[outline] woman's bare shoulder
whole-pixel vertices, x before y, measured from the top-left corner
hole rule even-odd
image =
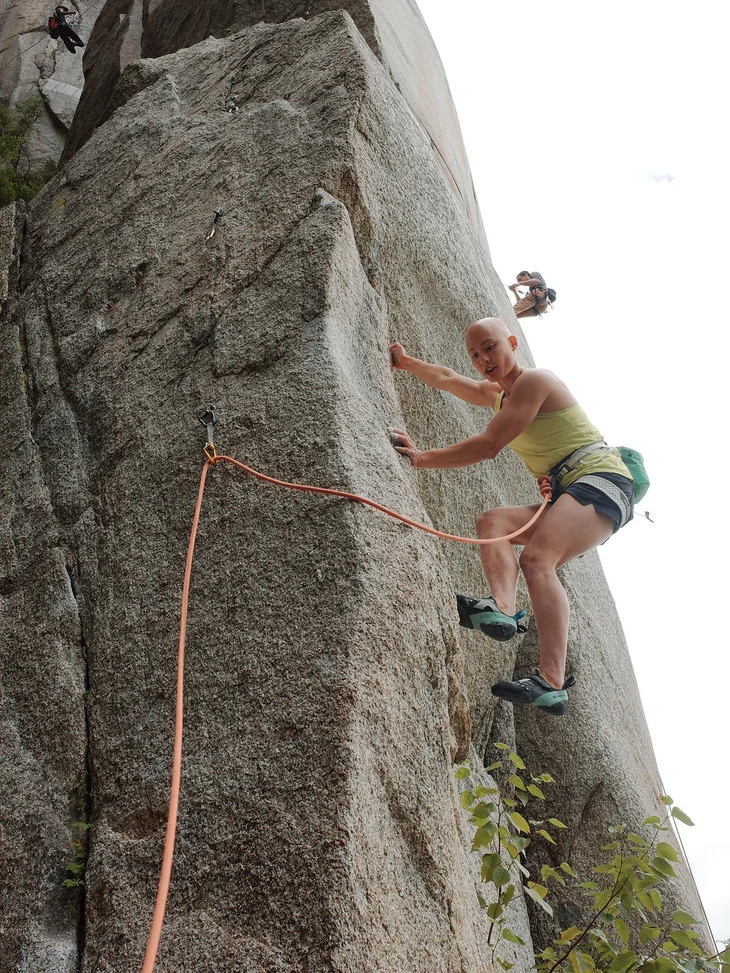
[[[515,392],[519,386],[525,392],[534,393],[539,392],[546,396],[540,411],[556,411],[576,404],[576,400],[563,380],[548,369],[532,368],[534,369],[526,369],[515,383]]]

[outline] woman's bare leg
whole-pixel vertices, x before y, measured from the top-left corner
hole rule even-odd
[[[569,602],[557,574],[557,569],[568,561],[598,546],[612,534],[614,524],[610,517],[600,513],[591,505],[583,505],[569,494],[563,494],[549,509],[538,522],[520,557],[520,567],[525,575],[540,642],[540,672],[554,688],[561,689],[564,682],[569,620]]]
[[[506,541],[480,546],[480,558],[491,594],[500,610],[509,615],[514,615],[516,611],[516,589],[519,571],[518,563],[512,548],[513,544],[526,544],[536,527],[532,527],[529,531],[510,542]],[[500,537],[511,533],[527,523],[538,509],[538,505],[517,507],[499,508],[487,512],[481,515],[476,524],[477,536],[481,538]]]

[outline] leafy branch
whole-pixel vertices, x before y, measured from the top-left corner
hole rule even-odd
[[[11,108],[0,107],[0,207],[21,199],[28,201],[32,199],[55,172],[55,167],[48,161],[37,170],[33,171],[29,145],[31,132],[43,113],[43,101],[39,98],[31,98]]]
[[[524,862],[525,850],[536,837],[556,845],[551,829],[567,827],[555,817],[542,820],[527,819],[522,812],[531,800],[544,801],[543,785],[555,782],[549,774],[530,775],[521,757],[501,742],[494,745],[504,754],[484,770],[490,772],[507,769],[508,775],[502,785],[490,788],[479,786],[462,791],[461,801],[475,830],[471,850],[481,855],[481,881],[492,890],[490,904],[480,892],[478,898],[490,921],[487,941],[494,959],[506,972],[514,966],[495,953],[502,942],[526,945],[506,924],[506,911],[521,898],[528,897],[552,916],[552,906],[546,901],[550,881],[564,887],[567,880],[576,880],[590,902],[587,919],[562,931],[550,946],[535,955],[536,973],[704,973],[730,973],[730,947],[710,956],[700,943],[702,933],[691,927],[700,925],[692,915],[680,909],[660,919],[664,902],[659,888],[677,878],[673,865],[681,860],[674,846],[661,838],[671,819],[692,826],[690,818],[667,795],[660,797],[666,816],[650,815],[641,824],[641,830],[653,829],[651,840],[621,824],[608,827],[611,840],[600,849],[611,856],[592,869],[596,876],[609,880],[602,886],[595,881],[581,881],[567,862],[562,862],[557,869],[546,864],[541,867],[541,882],[533,881]],[[458,767],[456,777],[466,783],[472,774],[468,762]]]

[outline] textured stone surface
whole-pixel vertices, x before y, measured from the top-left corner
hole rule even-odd
[[[380,59],[432,143],[438,161],[466,211],[469,220],[486,251],[487,246],[461,134],[445,74],[432,39],[413,0],[265,0],[207,0],[161,0],[148,6],[145,20],[141,0],[108,0],[95,28],[91,49],[84,62],[86,81],[82,106],[64,152],[64,162],[84,143],[94,129],[106,119],[114,102],[114,87],[124,66],[137,57],[156,58],[192,45],[212,35],[218,38],[260,22],[279,23],[337,9],[346,9],[376,56]]]
[[[15,365],[13,405],[28,425],[23,448],[37,453],[45,474],[32,495],[48,511],[52,526],[24,515],[25,555],[48,582],[46,597],[72,614],[64,650],[80,679],[64,719],[84,729],[83,678],[86,662],[91,831],[83,969],[138,969],[152,908],[168,792],[175,646],[181,574],[201,455],[197,410],[211,400],[221,408],[220,438],[229,450],[277,474],[369,493],[420,518],[425,515],[413,472],[393,452],[385,427],[404,420],[388,365],[387,344],[396,332],[438,355],[445,335],[429,348],[427,319],[435,314],[465,322],[497,284],[421,127],[347,15],[336,14],[264,27],[126,68],[113,116],[37,199],[27,222],[18,295],[8,314],[26,358]],[[464,826],[453,783],[451,756],[469,743],[450,576],[437,542],[347,503],[274,492],[221,468],[211,475],[193,583],[188,659],[184,788],[174,877],[159,970],[207,969],[480,970],[486,935],[463,842]],[[15,955],[22,956],[44,914],[38,906],[12,918]],[[3,478],[3,509],[18,509],[19,454]],[[410,423],[425,436],[424,399],[411,387]],[[57,565],[39,559],[52,530],[59,535]],[[217,204],[225,216],[210,245],[203,239]],[[452,435],[459,405],[447,408],[437,427]],[[233,89],[243,108],[230,116],[218,106]],[[21,625],[21,607],[7,606],[7,626]],[[49,852],[36,846],[37,870],[48,869]],[[59,875],[48,873],[44,890],[52,900]],[[455,266],[469,293],[454,296]],[[54,595],[54,570],[68,584]]]
[[[85,672],[81,616],[73,584],[73,558],[63,520],[50,495],[44,445],[60,451],[72,448],[62,402],[49,409],[59,390],[48,328],[40,320],[29,347],[11,316],[2,317],[2,375],[0,379],[0,424],[8,445],[3,464],[0,511],[0,778],[0,859],[6,864],[0,871],[0,970],[70,973],[76,969],[77,935],[81,922],[79,894],[62,889],[65,863],[71,859],[72,822],[85,814],[81,807],[86,793],[86,732],[84,706]],[[17,286],[17,260],[20,242],[12,206],[2,210],[2,253],[11,291]],[[27,366],[30,355],[40,358],[31,381]]]
[[[0,429],[7,447],[0,473],[0,661],[3,665],[0,808],[4,859],[18,864],[0,878],[0,973],[138,972],[155,899],[169,789],[177,631],[184,559],[202,459],[198,411],[212,402],[219,406],[218,447],[274,475],[360,492],[452,532],[470,534],[479,512],[497,504],[536,501],[535,485],[508,450],[494,462],[462,471],[414,471],[392,449],[385,428],[404,422],[419,443],[439,446],[483,429],[485,413],[389,370],[387,347],[397,337],[413,353],[463,370],[465,327],[482,314],[512,314],[472,219],[428,131],[373,49],[366,23],[337,11],[251,27],[159,57],[133,61],[142,36],[130,26],[115,39],[132,60],[109,95],[109,117],[24,213],[2,212],[0,251],[8,290],[0,332]],[[477,553],[472,547],[447,545],[343,501],[276,490],[221,466],[210,472],[193,575],[188,636],[183,781],[177,849],[158,971],[353,971],[475,973],[485,968],[486,925],[475,901],[475,868],[453,778],[452,758],[471,747],[475,764],[492,736],[515,743],[537,770],[550,769],[561,783],[551,812],[577,826],[567,856],[583,861],[607,822],[654,812],[659,783],[620,626],[595,554],[564,572],[573,607],[570,662],[580,677],[565,721],[496,709],[488,685],[513,670],[517,650],[458,629],[452,592],[483,592]],[[75,818],[91,821],[86,894],[61,889]],[[519,647],[521,670],[537,661],[532,632]],[[210,242],[204,238],[219,205],[224,217]],[[239,112],[222,110],[235,95]]]
[[[48,160],[58,162],[83,87],[82,54],[70,55],[61,41],[50,38],[46,30],[47,18],[54,5],[35,0],[23,0],[22,4],[10,0],[0,0],[0,101],[10,105],[40,95],[44,103],[44,111],[31,133],[28,144],[31,161],[35,164]],[[75,21],[74,30],[87,41],[101,6],[101,0],[94,3],[79,3],[80,17]]]

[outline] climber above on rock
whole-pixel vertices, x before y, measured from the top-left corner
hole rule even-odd
[[[73,15],[77,17],[78,13],[62,5],[57,5],[53,14],[49,19],[49,31],[51,36],[55,38],[60,37],[69,51],[74,54],[77,47],[84,47],[84,43],[67,22],[65,17]]]
[[[539,315],[547,311],[556,299],[556,294],[554,290],[548,288],[542,275],[537,272],[522,271],[517,275],[515,283],[508,285],[509,289],[513,292],[517,300],[513,308],[515,315],[519,318]],[[530,290],[524,297],[519,298],[517,292],[518,287],[526,287]]]
[[[473,405],[492,408],[495,414],[483,433],[444,448],[420,450],[405,431],[393,430],[395,448],[419,469],[454,469],[494,459],[508,444],[520,456],[533,476],[552,475],[552,501],[536,523],[509,541],[480,546],[481,561],[491,594],[481,600],[457,595],[460,624],[503,642],[524,630],[518,623],[525,613],[516,609],[516,590],[520,567],[525,577],[539,636],[540,668],[526,678],[496,683],[491,692],[512,702],[528,703],[555,715],[562,715],[567,705],[567,688],[574,682],[565,678],[570,603],[556,573],[562,565],[600,545],[633,517],[634,492],[631,476],[617,451],[608,447],[564,383],[549,370],[523,368],[517,361],[518,340],[500,318],[486,318],[470,326],[466,336],[467,351],[475,368],[485,380],[472,380],[447,368],[408,356],[402,344],[391,345],[392,367],[410,372],[430,387],[446,391]],[[538,504],[492,509],[477,519],[477,533],[480,538],[498,538],[521,529],[539,509]],[[518,562],[510,545],[524,545]]]

